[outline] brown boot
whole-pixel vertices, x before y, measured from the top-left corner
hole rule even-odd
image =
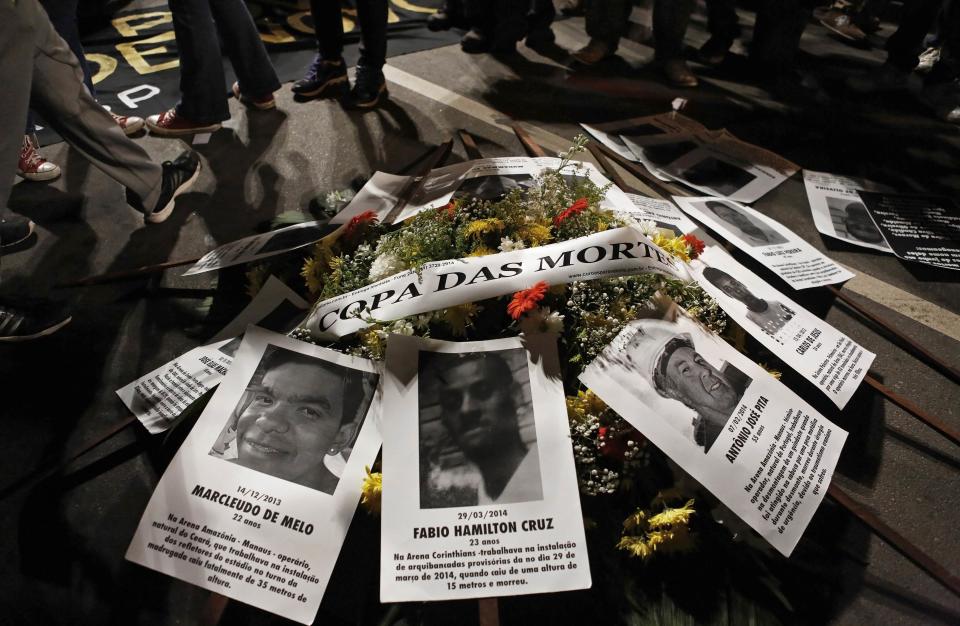
[[[614,55],[615,50],[610,45],[603,41],[598,39],[591,39],[587,45],[573,53],[572,56],[576,61],[584,65],[594,65]]]
[[[672,58],[662,62],[661,68],[669,83],[677,87],[695,87],[699,84],[696,77],[689,68],[684,60],[679,58]]]

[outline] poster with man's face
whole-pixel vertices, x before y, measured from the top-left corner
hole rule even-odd
[[[384,422],[382,530],[380,601],[424,601],[555,592],[589,587],[590,579],[577,480],[554,335],[539,335],[478,342],[448,342],[394,334],[388,338],[383,381],[383,402],[391,408]],[[516,567],[498,567],[488,559],[508,554],[522,555]]]
[[[674,304],[658,318],[631,321],[581,374],[580,381],[702,485],[707,488],[783,554],[789,556],[824,495],[847,434],[736,349],[700,325]]]
[[[541,500],[542,492],[536,433],[525,352],[517,347],[511,350],[458,354],[421,351],[419,363],[420,500],[422,508],[438,508]],[[506,466],[514,470],[498,481],[483,479],[492,469],[501,470]]]
[[[359,500],[366,467],[373,464],[380,446],[378,368],[372,363],[251,326],[247,328],[230,368],[163,476],[150,500],[126,555],[129,560],[220,594],[305,624],[312,624]]]
[[[211,450],[211,455],[259,472],[329,494],[335,492],[343,466],[349,461],[350,450],[372,400],[378,375],[333,364],[276,346],[269,346]]]

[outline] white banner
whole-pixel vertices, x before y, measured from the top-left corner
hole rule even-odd
[[[543,593],[589,588],[591,579],[555,334],[489,341],[452,343],[391,334],[388,340],[384,379],[384,404],[391,407],[391,416],[384,424],[384,476],[380,590],[381,602],[444,600]]]
[[[240,346],[235,363],[160,480],[143,515],[125,558],[201,587],[304,624],[312,624],[359,500],[365,466],[373,463],[380,445],[378,375],[374,364],[250,326]]]
[[[315,304],[304,326],[317,336],[336,338],[361,330],[369,325],[368,318],[390,321],[421,313],[504,295],[529,288],[540,281],[556,284],[650,272],[659,273],[685,280],[690,280],[686,265],[665,253],[635,229],[624,227],[545,246],[478,257],[445,260],[425,264],[418,273],[412,270],[399,273],[361,288]]]
[[[839,265],[783,225],[751,208],[723,198],[707,197],[685,197],[675,196],[674,200],[682,209],[778,275],[794,289],[801,289],[839,283],[849,280],[855,275]]]
[[[647,319],[631,322],[581,375],[580,380],[676,463],[711,492],[784,555],[789,556],[826,493],[847,433],[731,346],[682,313],[674,319]]]
[[[709,246],[691,265],[691,273],[703,289],[716,300],[723,310],[747,332],[817,387],[841,409],[845,406],[866,375],[876,355],[861,346],[832,326],[795,303],[740,264],[719,247]]]

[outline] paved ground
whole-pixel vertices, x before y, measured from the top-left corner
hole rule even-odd
[[[198,185],[180,200],[170,221],[149,228],[124,204],[122,190],[61,143],[44,151],[65,169],[64,178],[50,185],[21,183],[15,187],[10,207],[40,224],[38,239],[28,248],[2,257],[2,294],[48,294],[53,284],[99,273],[194,256],[252,232],[281,212],[307,210],[317,198],[379,168],[391,172],[462,127],[474,133],[487,157],[522,153],[505,121],[520,120],[547,149],[560,150],[577,132],[577,122],[595,122],[664,111],[677,95],[690,100],[686,113],[713,128],[725,127],[808,168],[869,177],[901,189],[957,195],[960,184],[960,130],[930,119],[910,97],[885,100],[844,97],[839,82],[845,72],[861,72],[883,59],[880,52],[849,48],[812,25],[804,39],[805,63],[820,80],[827,104],[786,107],[743,78],[741,61],[703,76],[702,88],[680,92],[663,87],[645,64],[653,57],[650,47],[626,41],[616,62],[590,71],[571,71],[560,49],[547,57],[522,47],[515,57],[466,56],[455,46],[390,59],[388,71],[392,100],[384,109],[367,115],[349,114],[332,102],[295,103],[283,90],[277,112],[249,112],[233,105],[234,120],[198,149],[205,168]],[[193,624],[206,593],[124,562],[123,553],[171,448],[130,428],[60,476],[0,494],[0,624]],[[65,330],[44,341],[0,349],[0,374],[7,400],[0,425],[3,485],[73,449],[127,415],[112,391],[193,346],[217,330],[204,298],[171,296],[161,288],[215,289],[213,274],[186,279],[169,270],[157,284],[146,280],[54,293],[70,302],[76,319]],[[863,388],[842,414],[808,393],[822,412],[852,432],[835,480],[927,552],[956,573],[960,550],[956,529],[960,507],[960,451],[890,403]],[[960,600],[827,503],[810,526],[812,535],[835,537],[836,552],[814,553],[802,542],[796,558],[818,563],[797,587],[832,587],[819,604],[798,590],[800,621],[845,624],[960,624]],[[755,205],[858,274],[846,288],[856,299],[953,364],[960,363],[960,274],[906,265],[895,258],[823,239],[814,229],[801,182],[796,176]],[[841,305],[807,292],[790,295],[878,354],[873,374],[956,428],[960,428],[960,387],[908,354]],[[572,50],[585,42],[581,19],[555,24],[559,47]],[[184,146],[178,141],[145,137],[138,139],[157,159],[174,157]],[[229,610],[230,623],[272,623],[268,615],[241,607]],[[358,598],[375,599],[375,579],[346,582],[364,590]],[[473,620],[472,609],[452,607],[446,617]],[[699,21],[689,36],[695,46],[706,38]],[[243,303],[217,300],[225,315]],[[466,158],[458,145],[452,159]]]

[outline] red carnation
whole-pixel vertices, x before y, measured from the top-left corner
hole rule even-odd
[[[452,200],[446,204],[440,206],[436,209],[438,213],[445,213],[447,217],[452,218],[455,216],[455,204]]]
[[[363,227],[374,224],[379,221],[376,213],[372,210],[368,210],[352,218],[346,225],[344,234],[349,238],[353,236],[359,230]]]
[[[690,249],[690,258],[694,259],[703,253],[705,246],[704,242],[691,233],[683,236],[684,241]]]
[[[627,442],[632,441],[639,445],[644,439],[640,433],[631,427],[623,430],[618,433],[611,433],[611,429],[605,426],[601,426],[598,430],[598,439],[601,444],[600,453],[606,457],[622,463],[625,459],[625,455],[629,448]]]
[[[507,310],[511,317],[516,321],[522,314],[534,309],[543,298],[548,288],[548,284],[544,281],[540,281],[530,288],[515,293],[512,300],[507,306]]]
[[[555,226],[557,226],[567,219],[581,212],[589,207],[589,202],[584,196],[578,199],[571,205],[557,215],[555,217],[553,221]]]

